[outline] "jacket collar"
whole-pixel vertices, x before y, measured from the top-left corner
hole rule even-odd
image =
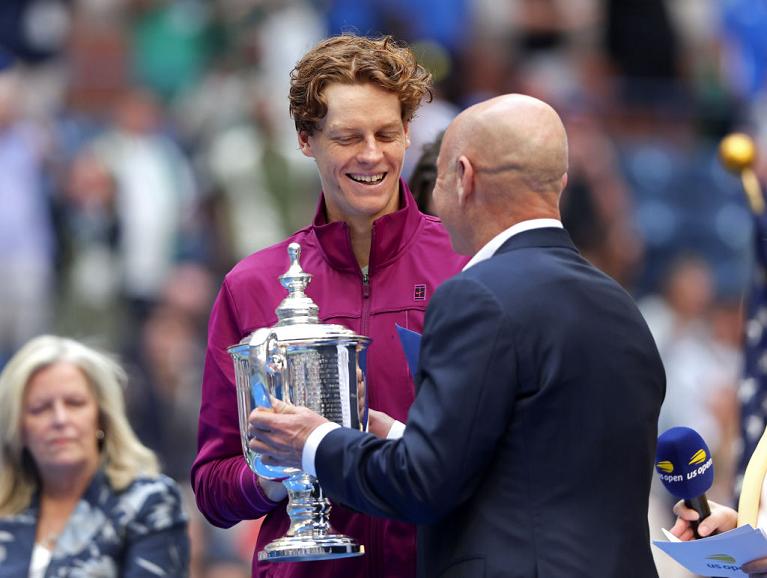
[[[534,247],[557,247],[566,248],[578,252],[570,237],[569,233],[563,228],[541,228],[522,232],[511,237],[503,243],[496,253],[499,254],[518,249]]]
[[[422,216],[404,180],[400,179],[400,196],[399,209],[375,220],[372,227],[372,238],[368,273],[372,274],[374,270],[386,267],[391,262],[407,247],[422,222]],[[348,224],[342,221],[327,222],[324,193],[319,200],[317,211],[311,227],[322,253],[332,268],[359,273],[359,267],[353,253]]]

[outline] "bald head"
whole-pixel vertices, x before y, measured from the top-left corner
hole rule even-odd
[[[520,94],[510,94],[497,97],[470,107],[456,117],[445,132],[438,161],[438,173],[433,195],[435,209],[447,227],[456,250],[465,254],[472,254],[497,234],[518,222],[539,218],[559,218],[559,197],[565,185],[568,165],[567,137],[561,120],[552,107],[540,100]]]
[[[507,191],[521,188],[530,192],[560,194],[562,186],[562,178],[567,173],[568,161],[567,138],[563,124],[555,110],[543,101],[522,94],[509,94],[487,100],[463,111],[453,122],[445,135],[445,139],[457,154],[466,156],[472,164],[480,181],[488,181],[494,190],[500,184]]]

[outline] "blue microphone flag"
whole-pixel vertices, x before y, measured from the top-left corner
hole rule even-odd
[[[714,477],[713,462],[709,449],[700,435],[692,429],[687,427],[674,427],[661,434],[658,439],[656,458],[656,469],[660,479],[671,494],[678,498],[690,500],[700,497],[712,486]]]

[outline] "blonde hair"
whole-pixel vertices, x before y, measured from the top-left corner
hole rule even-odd
[[[313,134],[319,121],[327,115],[327,103],[323,94],[326,87],[331,83],[352,84],[370,83],[399,97],[402,122],[410,122],[425,95],[431,100],[431,74],[418,63],[412,51],[389,36],[370,38],[349,34],[344,34],[325,39],[304,55],[291,72],[291,86],[289,94],[290,112],[297,130]]]
[[[140,475],[158,475],[159,467],[155,454],[138,440],[126,417],[122,388],[126,381],[126,374],[120,365],[108,355],[69,338],[45,335],[31,340],[12,357],[0,375],[0,515],[16,514],[27,507],[40,483],[38,472],[31,455],[23,446],[21,419],[23,401],[27,385],[34,374],[40,370],[59,362],[69,363],[79,368],[85,376],[95,397],[99,409],[100,427],[105,433],[100,448],[102,466],[112,487],[118,490],[126,487]]]

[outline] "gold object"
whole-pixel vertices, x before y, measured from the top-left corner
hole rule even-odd
[[[721,160],[727,169],[734,172],[739,172],[747,168],[752,168],[756,155],[756,149],[753,140],[747,135],[743,133],[733,133],[724,138],[720,143],[719,152]]]
[[[763,214],[765,207],[764,198],[757,178],[753,168],[756,158],[756,148],[752,138],[743,133],[734,133],[724,138],[720,144],[719,151],[720,158],[723,164],[728,170],[739,174],[751,208],[755,214]]]

